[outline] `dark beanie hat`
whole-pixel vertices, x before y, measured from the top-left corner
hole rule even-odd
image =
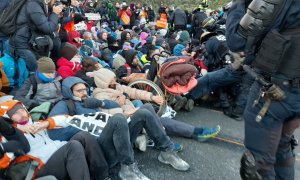
[[[62,48],[60,52],[62,57],[63,57],[68,60],[71,60],[78,52],[77,47],[74,45],[69,43],[65,43],[65,44]]]
[[[185,30],[181,32],[183,33],[180,34],[179,40],[182,42],[184,42],[189,43],[191,39],[190,40],[190,36],[188,32],[188,31]]]
[[[38,66],[37,70],[42,73],[53,73],[57,70],[56,69],[55,65],[51,58],[45,57],[40,58],[37,62],[37,66]]]
[[[110,36],[109,36],[107,40],[108,45],[111,45],[117,42],[117,41],[114,37]]]
[[[154,40],[153,36],[149,36],[148,38],[147,36],[146,43],[151,44],[152,44],[153,40]]]
[[[164,43],[164,39],[162,38],[157,38],[156,41],[156,46],[160,46]]]
[[[11,118],[18,110],[23,108],[25,107],[21,104],[19,103],[14,106],[13,107],[13,108],[8,111],[7,110],[7,115]]]

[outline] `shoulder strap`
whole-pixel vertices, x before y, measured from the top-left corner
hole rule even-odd
[[[64,100],[67,105],[69,111],[69,115],[73,116],[76,115],[76,109],[74,101],[71,99],[67,99],[69,100]]]
[[[127,71],[127,75],[128,77],[131,73],[132,75],[131,66],[130,68],[129,64],[125,63],[124,66],[126,67]]]
[[[36,94],[37,90],[37,82],[35,76],[36,75],[31,75],[29,78],[30,82],[32,86],[32,93],[30,97],[30,99],[33,99]]]

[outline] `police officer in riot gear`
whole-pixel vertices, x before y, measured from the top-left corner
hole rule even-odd
[[[245,125],[245,146],[248,150],[242,155],[240,173],[242,179],[294,179],[294,169],[295,157],[293,150],[296,141],[293,138],[293,131],[300,126],[300,63],[299,59],[300,53],[300,0],[235,0],[228,15],[226,27],[226,35],[227,43],[231,51],[238,52],[244,51],[246,55],[244,63],[251,65],[254,71],[264,78],[263,82],[268,82],[263,84],[257,81],[252,84],[248,98],[247,106],[244,113]],[[269,88],[266,84],[270,84]]]

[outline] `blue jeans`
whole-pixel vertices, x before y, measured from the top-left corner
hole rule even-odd
[[[70,126],[67,126],[69,127],[63,128],[48,130],[48,134],[50,138],[51,139],[53,140],[68,141],[76,134],[80,131],[82,131],[74,127]]]
[[[110,118],[107,124],[103,130],[98,140],[98,141],[102,147],[108,163],[109,167],[112,167],[119,163],[126,164],[128,165],[134,162],[134,155],[132,145],[135,141],[138,135],[139,135],[143,128],[145,128],[146,132],[155,143],[158,149],[163,150],[173,149],[173,143],[168,136],[167,136],[159,119],[155,118],[152,113],[143,107],[142,107],[138,110],[130,117],[131,121],[127,124],[125,116],[121,114],[117,114]]]
[[[191,125],[181,121],[176,120],[166,117],[159,117],[156,113],[152,105],[148,103],[141,107],[142,108],[146,109],[150,112],[152,113],[155,118],[160,120],[168,136],[169,135],[173,135],[188,138],[192,138],[195,128],[195,126]]]
[[[228,67],[212,72],[210,72],[206,75],[197,79],[198,82],[196,87],[185,96],[192,99],[197,99],[209,93],[217,88],[226,86],[235,83],[240,82],[243,74],[241,71],[237,71],[233,70]]]
[[[258,99],[261,87],[256,81],[251,87],[246,108],[244,112],[245,126],[245,146],[253,155],[258,164],[262,165],[264,173],[261,174],[263,179],[271,180],[275,179],[294,179],[294,164],[295,156],[291,147],[291,140],[294,130],[299,127],[300,107],[300,87],[292,89],[290,87],[282,85],[281,88],[284,92],[286,96],[285,100],[279,101],[273,100],[266,114],[259,123],[255,120],[264,103],[264,99],[260,98],[259,102],[254,108],[253,106],[254,100]]]

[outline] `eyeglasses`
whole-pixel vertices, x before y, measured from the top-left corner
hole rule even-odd
[[[85,88],[83,89],[73,90],[79,93],[87,92],[88,90],[89,89]]]

